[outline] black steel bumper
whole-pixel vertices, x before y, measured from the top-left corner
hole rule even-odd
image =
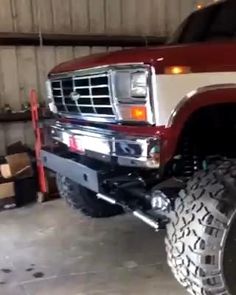
[[[74,159],[68,158],[45,150],[41,150],[41,160],[43,165],[49,169],[66,177],[86,188],[96,193],[97,198],[112,204],[121,206],[125,211],[130,212],[135,216],[152,227],[157,231],[159,230],[160,226],[164,225],[167,221],[166,215],[159,215],[158,211],[152,215],[150,210],[153,209],[151,205],[152,197],[163,198],[163,194],[157,195],[148,194],[145,187],[142,179],[136,177],[134,182],[132,184],[132,178],[126,166],[126,176],[127,182],[123,184],[123,194],[119,195],[106,193],[103,186],[107,181],[116,181],[120,174],[125,171],[114,171],[116,177],[114,177],[112,170],[103,171],[103,167],[97,168],[91,168],[80,163]],[[122,191],[122,181],[121,185],[117,185],[120,192]],[[163,203],[157,202],[154,204],[161,204]],[[117,186],[113,182],[113,185]]]
[[[99,192],[99,174],[97,170],[93,169],[90,168],[71,159],[54,154],[45,150],[41,150],[41,160],[43,165],[47,168],[62,175],[87,188],[97,193]]]

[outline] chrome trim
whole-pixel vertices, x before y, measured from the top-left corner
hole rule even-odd
[[[155,229],[156,232],[159,231],[160,227],[159,223],[160,222],[156,221],[150,217],[139,210],[135,210],[137,211],[133,211],[133,215],[142,221],[147,224],[151,227]]]
[[[101,117],[105,116],[115,119],[115,115],[114,110],[112,103],[111,91],[110,90],[111,87],[109,78],[110,74],[109,70],[105,70],[98,72],[94,71],[89,74],[88,75],[87,70],[85,76],[83,70],[79,76],[72,73],[73,74],[66,76],[59,77],[61,78],[55,77],[51,78],[52,90],[58,91],[57,95],[53,95],[54,102],[59,110],[59,114],[68,115],[73,115],[78,117],[89,116],[91,115]],[[102,88],[101,85],[92,84],[92,80],[98,78],[103,78],[104,76],[107,80],[107,83]],[[85,89],[87,93],[78,95],[78,99],[73,99],[73,95],[76,94],[78,89]],[[68,81],[65,79],[69,79],[69,84],[68,88],[71,93],[65,94],[64,89],[68,86],[63,85],[63,81]],[[103,90],[104,95],[98,94],[93,94],[93,89],[105,89]],[[106,100],[103,105],[99,104],[96,104],[95,100],[100,98],[104,98]],[[77,81],[86,81],[86,86],[81,87],[76,85]],[[106,110],[100,114],[98,110],[103,108],[103,110],[109,109],[110,114],[106,114]],[[80,103],[80,99],[88,99],[87,104],[83,103],[84,101]],[[57,82],[60,86],[60,88],[54,86]],[[90,108],[86,110],[86,108]]]
[[[158,101],[157,88],[158,87],[157,82],[157,77],[155,68],[152,65],[151,67],[151,83],[150,81],[151,89],[151,100],[150,98],[151,107],[153,115],[153,118],[154,124],[157,124],[158,113],[159,107]]]
[[[63,94],[63,92],[62,81],[58,81],[60,84],[60,94],[62,102],[63,105],[66,111],[68,112],[68,109],[65,103],[65,98]],[[54,95],[53,98],[55,105],[56,105],[54,98]],[[52,89],[53,91],[53,88]]]
[[[78,119],[82,120],[89,121],[104,123],[114,123],[115,121],[113,117],[111,117],[104,115],[101,117],[96,116],[96,114],[82,115],[79,116],[74,114],[69,114],[63,113],[63,117],[67,118],[68,119]]]
[[[173,111],[172,109],[171,115],[168,121],[167,128],[171,127],[173,124],[177,115],[179,112],[187,102],[188,102],[195,96],[205,92],[223,89],[236,88],[236,83],[231,83],[227,84],[218,84],[201,87],[195,90],[190,91],[177,105]]]
[[[80,113],[72,112],[65,111],[59,111],[57,112],[67,118],[74,118],[94,121],[99,122],[137,122],[130,117],[129,107],[137,105],[145,105],[147,109],[147,121],[143,122],[149,124],[155,124],[155,119],[152,98],[152,93],[154,93],[152,84],[153,80],[153,70],[155,74],[154,68],[150,66],[143,63],[124,63],[120,64],[106,65],[87,69],[83,69],[64,73],[56,74],[51,74],[50,79],[55,82],[61,79],[70,77],[73,81],[73,90],[75,91],[78,89],[89,89],[90,95],[81,95],[81,98],[89,97],[91,100],[91,105],[80,105],[77,101],[75,106]],[[143,70],[147,70],[148,80],[148,95],[143,103],[139,100],[134,100],[130,104],[119,102],[119,101],[115,94],[116,92],[115,87],[114,74],[116,70],[121,70],[126,69],[132,71]],[[111,104],[102,106],[100,105],[95,105],[92,94],[92,88],[100,88],[103,86],[108,87],[109,91],[108,97]],[[103,75],[108,77],[108,84],[104,85],[81,87],[77,87],[74,85],[75,80],[94,77],[98,76],[99,77],[103,76]],[[103,108],[101,107],[111,108],[113,114],[98,114],[95,108]],[[81,107],[91,107],[96,113],[81,113]],[[63,98],[62,105],[65,105],[65,100],[62,92],[60,97]],[[80,77],[76,77],[76,75],[81,75]],[[127,109],[126,113],[123,109]],[[66,105],[70,107],[69,103]],[[56,105],[60,105],[57,102]],[[156,86],[156,80],[155,83]]]
[[[157,221],[153,218],[149,216],[140,210],[134,210],[116,201],[115,199],[100,193],[99,193],[96,195],[98,199],[101,199],[113,205],[117,205],[116,204],[123,207],[124,208],[129,212],[131,211],[133,215],[134,216],[145,223],[151,227],[155,229],[156,232],[158,232],[160,228],[159,222]]]
[[[114,122],[118,120],[116,119],[120,120],[117,118],[119,118],[118,105],[114,95],[115,91],[114,93],[114,81],[112,77],[113,75],[113,71],[111,68],[109,69],[108,82],[110,86],[109,88],[110,94],[111,100],[112,98],[111,104],[113,108],[113,113],[115,114],[115,118]]]
[[[99,193],[96,195],[98,199],[101,199],[113,205],[117,204],[116,203],[116,200],[103,194]]]
[[[158,157],[152,157],[153,149],[159,149],[160,142],[158,137],[154,137],[134,136],[123,134],[109,130],[106,130],[98,128],[80,126],[69,124],[62,124],[58,123],[52,127],[52,138],[68,146],[69,147],[68,137],[72,137],[83,146],[85,155],[89,157],[98,159],[105,162],[109,162],[112,161],[120,166],[131,167],[138,167],[155,169],[159,168],[159,161]]]
[[[53,73],[49,74],[49,79],[52,77],[68,77],[72,74],[78,74],[82,72],[86,72],[90,73],[96,71],[102,71],[106,70],[119,68],[126,67],[141,66],[145,64],[142,62],[138,63],[122,63],[107,65],[100,66],[88,68],[83,69],[79,69],[74,71],[58,73]]]
[[[145,65],[143,64],[141,68],[139,64],[134,64],[132,67],[128,66],[126,68],[118,67],[114,70],[115,69],[111,69],[111,85],[113,102],[116,110],[117,116],[117,120],[122,122],[135,122],[137,121],[130,118],[129,119],[129,114],[126,115],[125,109],[129,110],[128,108],[131,106],[146,106],[147,110],[147,121],[146,121],[142,123],[154,124],[155,122],[153,112],[154,114],[154,111],[152,107],[152,99],[151,95],[152,81],[150,78],[152,74],[150,65]],[[145,70],[147,74],[148,78],[148,82],[147,95],[144,101],[140,99],[135,100],[135,98],[131,98],[131,99],[128,104],[128,100],[126,101],[121,101],[116,95],[115,78],[116,70],[123,70],[121,69],[126,69],[130,71],[130,73],[134,72],[138,70]]]

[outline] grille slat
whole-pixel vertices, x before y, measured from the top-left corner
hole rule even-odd
[[[92,97],[96,99],[97,98],[108,98],[111,96],[107,95],[81,95],[80,98],[91,98]],[[70,98],[71,100],[71,97],[67,95],[68,96],[63,96],[66,98]],[[57,97],[59,97],[58,95]]]
[[[96,105],[95,108],[108,108],[112,109],[113,108],[106,105]],[[80,104],[79,106],[84,107],[91,107],[91,105],[89,104],[83,104],[85,105]],[[67,108],[69,106],[76,106],[76,104],[67,104]],[[59,105],[63,106],[63,104],[61,103],[56,104]]]
[[[101,74],[97,73],[97,74],[95,73],[93,74],[84,76],[82,75],[74,76],[74,80],[81,80],[93,78],[97,78],[108,77],[108,73],[102,73],[104,74],[100,73]]]
[[[91,88],[104,88],[108,86],[105,84],[101,84],[103,85],[99,85],[91,86]],[[87,89],[87,86],[76,86],[75,89]]]
[[[64,77],[56,78],[51,80],[52,91],[54,98],[55,105],[56,105],[59,112],[67,113],[69,114],[71,113],[79,115],[91,115],[100,117],[105,116],[114,117],[112,102],[111,91],[111,87],[109,83],[109,72],[103,72],[99,73],[95,72],[88,75],[73,73],[68,78],[68,74]]]

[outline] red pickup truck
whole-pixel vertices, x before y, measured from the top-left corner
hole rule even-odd
[[[236,246],[236,68],[236,2],[228,0],[222,1],[194,12],[185,20],[166,46],[154,48],[147,48],[100,54],[77,59],[58,65],[50,72],[47,84],[49,104],[56,117],[56,122],[51,128],[51,136],[56,144],[54,150],[42,149],[42,160],[44,165],[57,173],[57,181],[59,192],[69,205],[92,217],[107,217],[128,212],[157,230],[166,228],[166,247],[169,265],[178,281],[192,294],[216,295],[236,294],[236,285],[234,281],[236,266],[236,256],[233,252]]]

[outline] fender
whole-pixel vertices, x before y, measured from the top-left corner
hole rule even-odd
[[[232,103],[236,103],[236,83],[234,84],[230,84],[212,85],[200,88],[194,91],[193,91],[183,98],[172,112],[168,122],[167,128],[163,131],[162,136],[163,141],[161,158],[163,164],[166,164],[174,155],[177,147],[178,141],[185,126],[187,122],[193,114],[200,109],[209,106],[219,104]]]

